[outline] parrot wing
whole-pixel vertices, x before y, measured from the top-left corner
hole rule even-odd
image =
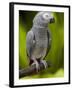
[[[31,31],[30,30],[27,34],[26,41],[27,49],[27,53],[30,58],[32,54],[32,50],[34,49],[35,41],[35,36],[33,32]]]
[[[51,38],[51,33],[48,29],[47,31],[47,35],[48,39],[48,45],[46,55],[46,57],[49,51],[50,51],[52,39]]]

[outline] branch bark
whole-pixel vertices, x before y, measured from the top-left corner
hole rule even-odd
[[[36,74],[37,72],[36,71],[36,67],[37,66],[33,65],[31,66],[30,66],[24,69],[19,70],[19,78],[26,76],[33,75],[31,74]],[[40,67],[40,71],[44,70],[45,68],[43,64],[41,62]],[[51,66],[51,63],[47,61],[47,65],[48,67],[47,68]]]

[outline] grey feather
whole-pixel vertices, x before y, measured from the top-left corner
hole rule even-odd
[[[47,32],[48,42],[47,51],[45,57],[46,57],[51,48],[52,39],[50,30],[47,30]]]
[[[34,47],[35,44],[34,35],[32,31],[29,31],[27,34],[26,40],[27,52],[29,57],[31,57],[32,51]]]

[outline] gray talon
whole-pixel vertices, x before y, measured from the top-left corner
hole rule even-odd
[[[38,73],[40,69],[39,65],[37,61],[33,61],[35,62],[31,64],[36,66],[36,72]]]
[[[45,69],[48,67],[47,62],[45,60],[41,60],[40,63],[42,63],[44,65]]]

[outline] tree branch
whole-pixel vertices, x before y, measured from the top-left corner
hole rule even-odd
[[[36,70],[36,66],[34,65],[31,66],[24,69],[19,70],[19,78],[26,76],[27,76],[37,73]],[[45,68],[43,64],[41,62],[40,67],[40,71],[44,70]],[[51,63],[47,61],[47,65],[48,67],[47,68],[51,66]]]

